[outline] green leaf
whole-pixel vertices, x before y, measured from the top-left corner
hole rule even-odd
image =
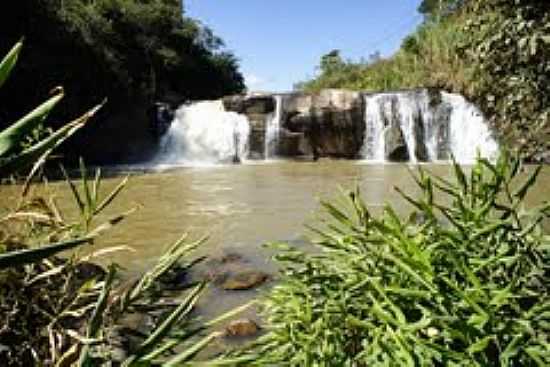
[[[192,358],[209,344],[215,339],[223,335],[223,333],[219,332],[214,332],[209,335],[185,350],[185,351],[177,355],[162,365],[165,367],[172,367],[181,366],[185,362],[189,362]]]
[[[56,243],[50,244],[37,248],[26,249],[0,254],[0,270],[17,266],[38,262],[44,259],[57,254],[57,253],[71,249],[91,242],[93,238],[91,237],[82,238]]]
[[[0,176],[6,176],[30,166],[47,152],[52,150],[62,143],[68,138],[85,125],[88,120],[94,115],[101,106],[99,105],[71,123],[67,124],[39,142],[15,156],[4,160],[0,160]]]
[[[0,89],[10,75],[13,68],[17,62],[17,60],[23,45],[23,41],[18,41],[10,51],[4,58],[0,64]]]
[[[535,184],[538,177],[542,169],[542,166],[537,166],[537,168],[533,171],[522,185],[514,192],[513,196],[522,201],[525,197],[530,188]]]
[[[0,132],[0,157],[4,156],[11,150],[19,146],[27,134],[29,134],[42,123],[51,111],[64,96],[62,89],[60,92],[49,99],[12,125]]]
[[[105,281],[104,282],[102,291],[98,299],[90,320],[89,319],[86,336],[89,339],[93,339],[97,338],[102,325],[104,314],[108,304],[108,299],[112,286],[115,277],[116,269],[115,265],[111,265]],[[90,349],[89,345],[84,345],[80,354],[79,367],[93,367],[96,365],[90,355]]]
[[[206,286],[206,283],[201,283],[193,289],[190,293],[172,313],[154,330],[144,342],[142,342],[135,354],[125,361],[123,365],[126,366],[132,366],[136,362],[140,360],[140,357],[152,351],[167,335],[177,322],[179,322],[183,316],[188,314],[192,310],[200,295]]]
[[[488,346],[491,341],[491,340],[495,337],[491,335],[483,338],[468,347],[467,351],[471,354],[479,353],[484,351]]]

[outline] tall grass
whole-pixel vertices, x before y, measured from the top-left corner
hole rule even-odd
[[[378,218],[370,212],[357,191],[347,192],[337,203],[324,202],[325,217],[320,225],[312,229],[318,239],[319,254],[307,254],[284,244],[275,245],[281,252],[275,257],[284,269],[281,282],[268,293],[263,302],[267,333],[246,355],[258,365],[326,366],[546,366],[550,364],[550,239],[539,225],[550,213],[550,203],[528,210],[521,203],[540,172],[540,168],[524,175],[519,161],[503,155],[496,165],[480,159],[468,174],[455,164],[453,181],[428,175],[422,170],[414,177],[423,194],[417,199],[401,194],[415,208],[410,218],[403,220],[389,205]]]

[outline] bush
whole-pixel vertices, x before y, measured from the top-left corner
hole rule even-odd
[[[550,213],[550,204],[526,211],[521,204],[530,187],[535,183],[540,167],[525,175],[518,160],[503,155],[495,165],[481,158],[468,174],[455,164],[454,182],[420,173],[415,179],[423,194],[418,200],[402,194],[416,209],[408,220],[402,220],[389,205],[379,218],[372,216],[358,191],[346,193],[341,204],[323,203],[327,215],[321,227],[313,230],[319,237],[319,254],[304,253],[285,245],[277,245],[282,251],[275,257],[284,268],[282,279],[266,297],[263,303],[268,332],[252,349],[249,357],[259,365],[342,366],[419,366],[442,365],[466,366],[479,365],[523,366],[532,365],[547,366],[550,362],[550,244],[548,236],[544,236],[540,224]]]
[[[463,50],[466,57],[473,62],[475,74],[472,80],[474,90],[471,95],[490,119],[509,148],[517,150],[530,159],[542,159],[550,150],[550,91],[548,87],[550,83],[550,3],[546,1],[532,0],[516,0],[512,6],[507,0],[477,0],[469,2],[469,20],[464,32],[468,37]]]

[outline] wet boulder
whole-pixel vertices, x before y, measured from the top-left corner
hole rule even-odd
[[[253,321],[249,319],[240,319],[232,321],[225,329],[226,336],[237,337],[251,337],[257,335],[261,328]]]
[[[221,289],[233,291],[253,289],[265,283],[270,278],[269,274],[256,269],[240,254],[232,252],[228,252],[217,258],[211,259],[205,264],[207,268],[203,276],[209,279]]]
[[[228,274],[224,280],[221,284],[221,287],[225,290],[246,290],[254,288],[259,286],[263,284],[268,278],[268,274],[263,272],[250,269],[237,272]]]

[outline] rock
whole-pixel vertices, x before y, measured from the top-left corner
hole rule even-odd
[[[166,133],[170,126],[175,116],[175,112],[172,108],[169,103],[157,101],[149,108],[148,113],[149,117],[150,129],[153,135],[160,137]]]
[[[282,95],[281,124],[280,138],[277,149],[277,155],[294,157],[310,153],[317,157],[333,157],[356,158],[362,146],[364,133],[363,100],[360,93],[346,90],[327,89],[315,94],[298,93]],[[223,99],[225,108],[230,111],[246,114],[251,124],[251,132],[249,144],[250,152],[250,158],[264,158],[265,150],[265,142],[266,124],[276,107],[275,102],[277,96],[268,94],[229,96]]]
[[[294,133],[289,131],[283,128],[279,138],[277,150],[279,156],[290,157],[303,156],[307,151],[307,147],[305,150],[303,145],[304,137],[304,133]]]
[[[258,325],[253,321],[249,319],[240,319],[231,322],[225,329],[226,335],[230,336],[239,337],[250,337],[256,335],[260,329]]]
[[[384,132],[385,139],[386,155],[386,159],[392,161],[408,161],[410,157],[409,156],[408,147],[401,128],[398,124],[392,123],[390,127]]]
[[[227,96],[223,98],[223,103],[226,110],[246,114],[267,114],[273,112],[275,108],[274,96],[266,94],[267,95],[245,95]]]
[[[275,101],[273,95],[239,95],[235,96],[228,96],[223,98],[224,106],[226,110],[243,114],[247,116],[250,122],[250,126],[251,130],[249,138],[249,159],[264,159],[265,151],[265,145],[266,123],[269,117],[275,111]]]
[[[237,253],[229,252],[227,253],[225,253],[220,259],[220,261],[222,264],[239,262],[243,262],[244,260],[243,256]]]
[[[221,287],[226,290],[247,290],[258,286],[264,283],[268,279],[268,275],[260,271],[250,270],[246,270],[244,271],[238,272],[227,275],[223,281]]]
[[[398,105],[399,101],[391,96],[388,96],[388,100],[386,100],[382,103],[380,103],[380,115],[383,119],[385,129],[384,133],[385,145],[385,159],[392,161],[408,161],[410,157],[407,144],[401,125],[401,118]]]
[[[218,258],[210,259],[206,264],[207,267],[202,275],[212,281],[221,288],[227,290],[245,290],[253,288],[262,284],[269,278],[269,274],[256,270],[250,266],[245,258],[241,254],[233,252],[227,252]]]
[[[424,117],[419,110],[419,115],[414,119],[414,123],[413,132],[415,139],[416,143],[415,148],[415,155],[417,160],[425,162],[429,160],[429,155],[424,136],[425,136],[425,130]]]
[[[356,158],[362,146],[365,127],[363,115],[363,101],[361,93],[342,90],[328,89],[312,95],[302,94],[296,94],[289,96],[284,109],[287,117],[282,125],[290,131],[302,133],[309,144],[314,157],[331,157]]]
[[[234,95],[230,96],[225,96],[222,100],[224,107],[227,111],[231,111],[239,113],[243,113],[244,111],[244,102],[246,97],[243,95]]]

